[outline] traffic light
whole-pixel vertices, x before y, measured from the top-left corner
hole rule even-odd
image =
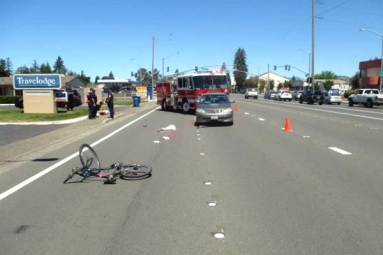
[[[195,71],[198,72],[198,66],[195,66]]]
[[[286,64],[285,66],[285,70],[287,70],[288,66]]]
[[[307,83],[311,84],[312,82],[312,78],[310,77],[309,76],[306,80]]]
[[[135,73],[135,78],[137,78],[137,73]]]
[[[132,71],[131,73],[131,77],[135,76],[134,75]]]
[[[167,72],[169,72],[169,65],[167,68]]]
[[[277,68],[276,64],[275,66],[274,64],[274,70],[278,69]]]
[[[288,65],[288,71],[290,71],[290,65]]]

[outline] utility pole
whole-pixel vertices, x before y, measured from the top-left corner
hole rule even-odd
[[[153,88],[154,85],[154,54],[155,42],[155,38],[153,35],[152,40],[152,68],[151,75],[152,73],[151,82]]]
[[[315,73],[314,69],[315,57],[315,1],[317,0],[312,0],[312,47],[311,54],[312,52],[311,61],[311,67],[312,65],[311,71],[311,75],[312,91],[314,91],[315,82],[314,79]]]
[[[268,75],[267,86],[267,90],[270,90],[270,76],[269,78],[270,74],[269,63],[268,65]]]

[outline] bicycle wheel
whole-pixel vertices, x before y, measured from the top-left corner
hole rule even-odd
[[[82,144],[80,147],[79,151],[79,155],[80,161],[83,167],[87,169],[91,172],[96,174],[100,172],[101,171],[101,167],[99,159],[95,151],[90,145],[86,144]]]
[[[126,179],[139,178],[146,177],[150,177],[152,171],[152,167],[148,165],[142,164],[127,164],[129,165],[124,165],[121,167],[120,174],[121,178]]]

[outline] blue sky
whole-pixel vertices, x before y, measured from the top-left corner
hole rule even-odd
[[[82,71],[94,81],[94,77],[108,75],[111,70],[116,78],[130,78],[130,72],[139,70],[139,66],[152,70],[152,38],[155,37],[154,58],[154,67],[162,70],[162,58],[174,55],[165,60],[165,66],[169,66],[171,74],[177,69],[181,71],[192,69],[196,66],[222,65],[223,61],[231,71],[235,53],[240,46],[246,53],[249,73],[256,75],[267,71],[269,63],[270,70],[286,77],[296,76],[305,77],[302,72],[292,69],[288,72],[283,68],[273,71],[273,65],[282,66],[288,64],[308,72],[309,56],[298,48],[311,53],[311,0],[265,0],[209,1],[195,0],[191,1],[109,0],[90,1],[86,0],[47,1],[43,0],[3,0],[1,5],[0,40],[0,58],[11,58],[14,70],[23,65],[31,66],[35,59],[39,64],[49,62],[52,67],[58,56],[61,56],[67,68],[78,73]],[[315,6],[317,18],[315,20],[315,73],[331,71],[338,75],[353,76],[358,70],[358,62],[381,57],[382,38],[370,32],[359,32],[360,27],[370,29],[383,33],[383,0],[318,0]]]

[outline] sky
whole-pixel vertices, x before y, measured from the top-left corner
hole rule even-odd
[[[174,73],[176,69],[184,71],[204,66],[213,66],[209,69],[218,69],[225,63],[228,70],[232,71],[235,53],[241,47],[246,53],[246,62],[248,66],[248,76],[255,76],[270,71],[286,77],[304,77],[308,71],[310,55],[314,55],[314,74],[329,70],[339,76],[352,76],[359,71],[359,62],[382,57],[383,38],[371,32],[360,32],[363,27],[383,34],[383,0],[317,0],[315,4],[315,16],[314,23],[315,39],[312,41],[312,0],[238,0],[234,1],[216,0],[205,1],[199,0],[188,1],[118,0],[65,0],[3,0],[1,4],[0,37],[0,59],[10,58],[14,71],[21,66],[31,67],[35,59],[38,64],[49,62],[52,68],[59,55],[68,70],[78,73],[82,71],[94,81],[96,76],[103,77],[112,72],[115,78],[131,79],[131,71],[136,72],[140,67],[151,70],[152,66],[162,71],[162,63],[164,58],[165,75]],[[284,65],[292,65],[290,71],[285,70]],[[314,54],[310,54],[312,50],[312,42],[314,42]],[[169,73],[165,71],[169,65]]]

